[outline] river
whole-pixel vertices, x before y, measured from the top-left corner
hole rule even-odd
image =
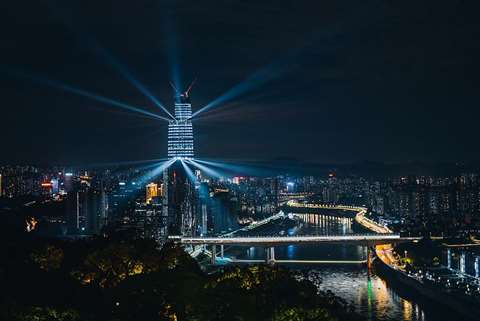
[[[430,301],[426,300],[412,292],[412,290],[390,282],[376,274],[375,269],[368,273],[366,266],[361,264],[285,264],[291,268],[309,270],[312,277],[321,290],[330,290],[348,302],[353,303],[357,311],[368,320],[391,321],[395,320],[414,321],[458,321],[462,320],[457,313]],[[323,211],[322,214],[296,214],[296,221],[286,220],[282,222],[276,221],[247,233],[254,235],[302,235],[350,234],[355,233],[356,226],[352,218],[335,217],[333,212]],[[360,261],[366,259],[366,250],[364,246],[335,244],[327,245],[292,245],[275,247],[275,258],[283,260],[321,260]],[[263,247],[239,247],[235,246],[225,249],[226,255],[240,259],[263,259],[265,256]],[[226,229],[225,225],[222,229]]]

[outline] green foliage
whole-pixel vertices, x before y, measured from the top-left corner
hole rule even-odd
[[[159,251],[155,242],[148,240],[113,238],[99,238],[87,241],[46,242],[26,243],[16,252],[24,254],[11,267],[21,265],[22,269],[8,268],[8,279],[0,273],[1,280],[6,286],[0,302],[7,302],[0,310],[0,314],[5,320],[22,321],[133,321],[174,320],[191,321],[322,320],[354,320],[356,316],[349,313],[346,304],[331,293],[319,293],[314,285],[285,269],[263,265],[242,267],[232,266],[210,275],[202,272],[198,264],[178,245],[169,242]]]
[[[27,307],[29,308],[19,309],[13,312],[13,321],[76,321],[81,319],[78,312],[72,309],[58,309],[47,307]]]
[[[30,256],[33,261],[42,269],[46,271],[50,271],[52,270],[59,269],[63,261],[64,257],[63,250],[53,245],[47,245],[38,250],[33,252]]]
[[[72,271],[72,275],[83,284],[93,284],[102,287],[110,287],[115,286],[128,277],[140,274],[153,272],[159,270],[163,263],[159,252],[155,247],[154,243],[138,240],[133,242],[111,242],[87,254],[79,268]]]
[[[274,321],[337,321],[338,318],[331,316],[329,312],[325,309],[321,308],[308,309],[304,309],[296,307],[291,307],[289,308],[285,308],[275,312],[274,316],[269,320]]]
[[[395,247],[395,251],[402,259],[404,263],[416,267],[435,266],[439,264],[439,258],[441,255],[441,245],[434,241],[428,239],[424,239],[416,243],[408,243],[400,244]],[[407,254],[407,258],[405,258],[405,250]]]

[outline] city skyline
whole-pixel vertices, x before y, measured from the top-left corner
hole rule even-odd
[[[480,151],[477,146],[480,95],[476,89],[480,50],[476,36],[480,29],[476,16],[480,5],[463,1],[375,1],[210,0],[68,1],[47,0],[27,4],[9,1],[0,11],[0,134],[0,251],[4,254],[0,264],[0,319],[15,321],[218,321],[237,320],[260,321],[477,321],[480,314]]]
[[[173,114],[173,95],[170,80],[183,89],[194,77],[199,78],[192,96],[192,113],[203,110],[194,121],[196,131],[195,154],[210,158],[271,160],[280,159],[297,159],[318,163],[333,162],[384,161],[391,162],[479,160],[479,153],[475,148],[475,120],[480,115],[473,106],[479,101],[473,85],[479,62],[469,58],[477,55],[473,36],[478,26],[468,5],[437,2],[417,4],[379,4],[373,1],[365,3],[298,5],[268,2],[248,5],[238,1],[213,6],[212,2],[193,6],[186,2],[157,4],[139,2],[134,5],[117,4],[113,14],[105,4],[72,3],[69,7],[52,1],[45,4],[35,4],[26,12],[11,3],[4,12],[1,74],[0,78],[6,108],[2,108],[3,129],[10,135],[4,142],[2,161],[8,163],[47,163],[79,164],[160,158],[166,155],[167,123],[144,114],[87,97],[81,90],[131,106],[144,108],[145,112],[167,117],[165,110]],[[426,14],[432,15],[427,23],[420,23]],[[142,10],[149,5],[153,10]]]

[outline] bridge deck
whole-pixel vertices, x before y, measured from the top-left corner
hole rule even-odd
[[[274,261],[277,265],[278,263],[287,264],[332,264],[343,265],[350,264],[355,265],[366,264],[368,260],[288,260],[290,259],[284,260],[279,260],[275,259]],[[231,262],[234,263],[265,263],[265,260],[255,259],[250,260],[248,259],[232,259]]]
[[[398,234],[371,234],[367,235],[363,234],[352,234],[350,235],[320,236],[286,236],[282,237],[274,236],[257,236],[235,237],[183,237],[173,236],[169,239],[185,244],[198,245],[205,244],[216,245],[214,244],[223,245],[228,244],[252,246],[257,245],[275,245],[298,244],[340,243],[346,243],[368,245],[372,245],[389,243],[408,242],[419,238],[408,238],[402,237]]]

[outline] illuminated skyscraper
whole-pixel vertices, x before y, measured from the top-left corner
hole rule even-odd
[[[146,202],[147,204],[151,203],[151,202],[153,198],[158,196],[158,185],[154,183],[149,183],[151,184],[146,185]]]
[[[170,121],[168,128],[168,158],[181,157],[191,158],[194,156],[193,133],[193,129],[191,120],[192,112],[189,95],[190,87],[183,93],[177,92],[175,99],[175,120]]]
[[[184,169],[180,162],[176,162],[163,172],[163,190],[162,188],[163,203],[162,215],[168,218],[168,226],[167,233],[171,235],[193,235],[195,231],[195,198],[194,200],[195,187],[188,179]],[[175,119],[169,122],[168,131],[168,158],[194,158],[194,146],[193,131],[191,119],[192,115],[192,111],[189,93],[192,87],[193,83],[182,93],[172,84],[175,90]]]

